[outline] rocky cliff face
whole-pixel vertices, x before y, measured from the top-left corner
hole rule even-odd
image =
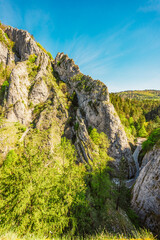
[[[79,110],[81,111],[81,115],[80,119],[83,119],[86,126],[86,128],[92,127],[97,129],[100,132],[104,132],[108,137],[110,141],[109,155],[115,159],[114,165],[118,168],[118,163],[123,156],[127,159],[127,163],[128,175],[130,177],[134,175],[135,171],[135,166],[125,132],[118,116],[113,106],[109,100],[109,95],[107,87],[103,83],[98,80],[94,80],[90,77],[84,75],[80,73],[78,66],[76,66],[72,60],[62,53],[57,55],[55,60],[54,69],[58,74],[59,78],[64,81],[68,84],[70,93],[75,92],[77,97]]]
[[[139,177],[138,177],[134,186],[133,191],[132,205],[134,209],[140,218],[142,222],[142,224],[149,228],[157,234],[159,234],[160,212],[160,196],[159,192],[160,186],[160,148],[155,146],[152,151],[149,152],[145,155],[144,160],[143,168],[140,173]]]
[[[1,42],[0,43],[0,62],[4,64],[5,65],[9,65],[11,62],[17,60],[14,58],[16,58],[14,54],[9,51],[6,45]]]
[[[3,104],[3,115],[11,122],[19,122],[28,127],[30,124],[41,131],[48,130],[48,140],[50,148],[54,150],[54,143],[53,138],[60,140],[61,136],[64,135],[72,140],[76,147],[78,152],[78,156],[79,160],[88,162],[93,159],[90,147],[90,138],[87,129],[90,127],[95,128],[100,132],[106,133],[110,142],[109,155],[115,159],[114,165],[118,170],[118,165],[121,158],[125,157],[127,170],[126,177],[132,177],[136,170],[135,166],[125,132],[117,114],[109,100],[109,94],[107,88],[102,82],[93,80],[91,77],[83,75],[72,59],[62,53],[57,54],[55,61],[51,59],[49,55],[35,42],[27,31],[19,30],[8,26],[5,31],[14,45],[14,52],[8,49],[5,42],[0,42],[0,60],[4,65],[9,66],[13,63],[12,71],[10,76],[9,85],[5,92]]]

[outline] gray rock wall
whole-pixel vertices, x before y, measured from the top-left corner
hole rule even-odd
[[[28,59],[29,55],[34,54],[39,55],[41,51],[40,50],[35,41],[32,39],[30,34],[26,31],[11,27],[7,27],[5,31],[11,40],[15,42],[15,48],[17,53],[21,59],[23,61]]]
[[[26,125],[28,125],[38,117],[34,113],[34,107],[39,104],[47,104],[46,102],[51,99],[51,105],[55,105],[55,99],[59,100],[56,105],[59,117],[54,119],[60,124],[62,115],[68,116],[67,115],[65,107],[66,98],[61,92],[58,97],[58,87],[51,72],[52,67],[54,67],[54,72],[58,78],[67,83],[69,93],[72,94],[75,92],[78,100],[77,112],[75,112],[75,118],[80,119],[79,123],[80,127],[79,132],[75,132],[72,126],[71,134],[76,136],[76,143],[77,149],[83,143],[89,139],[87,128],[91,126],[99,131],[107,134],[110,142],[109,155],[115,159],[113,163],[117,171],[120,159],[124,156],[127,161],[126,169],[127,169],[126,177],[132,177],[135,173],[136,169],[135,165],[125,132],[118,116],[109,100],[109,95],[107,87],[102,82],[93,80],[91,77],[81,74],[79,68],[72,59],[62,53],[58,53],[54,63],[47,54],[40,48],[28,32],[23,30],[19,30],[15,28],[9,27],[5,30],[11,40],[15,42],[15,49],[16,53],[19,57],[19,61],[13,69],[10,77],[10,81],[8,93],[6,99],[5,109],[6,115],[9,121],[18,121]],[[31,80],[28,71],[27,60],[31,54],[35,54],[37,57],[35,64],[38,68],[36,76]],[[50,112],[42,109],[38,119],[36,119],[37,124],[41,122],[40,119],[45,121],[44,116],[47,120],[47,125],[51,125],[52,120],[49,116],[54,116]],[[81,155],[79,151],[79,155],[84,156],[83,160],[87,161],[87,155],[89,159],[90,157],[86,146]],[[3,53],[0,53],[1,57],[6,61],[7,55],[7,51],[4,47]],[[74,76],[80,76],[80,79],[75,79]],[[55,108],[51,108],[55,113]],[[45,127],[42,122],[41,126]]]
[[[109,100],[109,95],[107,87],[102,82],[94,80],[88,76],[81,76],[79,69],[74,67],[75,66],[74,61],[70,60],[67,56],[62,53],[58,53],[55,61],[54,70],[58,73],[61,80],[65,81],[68,85],[71,93],[76,92],[78,100],[78,105],[83,114],[84,121],[86,128],[91,127],[95,128],[100,132],[106,133],[108,137],[110,142],[109,155],[115,159],[114,165],[118,170],[118,165],[121,158],[124,156],[127,161],[127,166],[128,171],[127,176],[131,177],[135,174],[136,170],[135,163],[133,159],[131,151],[124,129],[116,112],[113,106]],[[76,79],[75,75],[80,76],[80,80]]]
[[[143,225],[147,227],[153,231],[157,234],[159,234],[160,224],[160,148],[159,148],[155,146],[153,150],[146,154],[145,159],[145,164],[138,177],[134,186],[132,194],[133,194],[132,200],[132,204],[133,208],[136,212],[140,218]]]

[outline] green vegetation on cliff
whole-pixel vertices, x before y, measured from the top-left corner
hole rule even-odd
[[[82,204],[84,199],[83,192],[85,186],[81,169],[83,170],[83,166],[79,166],[75,164],[75,157],[74,148],[69,141],[62,139],[62,143],[57,148],[52,156],[47,152],[42,151],[36,146],[31,143],[24,148],[20,146],[17,150],[11,150],[8,154],[1,168],[0,185],[0,211],[1,225],[4,225],[8,230],[15,228],[18,233],[25,234],[29,232],[33,232],[46,234],[52,231],[55,235],[60,234],[66,229],[72,228],[76,225],[71,209],[73,208],[73,204]]]
[[[42,133],[35,129],[31,131],[31,135],[29,134],[25,141],[25,144],[18,142],[14,149],[10,150],[7,155],[0,170],[0,211],[1,227],[3,227],[8,231],[14,231],[22,235],[33,233],[50,236],[59,236],[63,234],[77,235],[92,234],[96,231],[101,231],[106,228],[109,232],[115,232],[130,234],[134,228],[131,222],[128,218],[124,210],[120,208],[117,212],[116,207],[117,196],[116,188],[112,182],[110,176],[110,168],[106,166],[111,157],[108,157],[106,150],[109,145],[108,139],[104,133],[98,133],[96,129],[90,130],[90,137],[94,147],[94,158],[90,165],[80,164],[76,164],[76,153],[75,148],[67,138],[62,138],[61,143],[56,145],[53,154],[45,147],[44,137],[40,137]],[[123,208],[123,204],[119,206]]]
[[[116,185],[113,180],[114,170],[110,168],[108,162],[115,161],[108,156],[107,150],[111,142],[103,132],[98,132],[98,124],[93,124],[97,129],[88,126],[85,112],[92,110],[91,119],[100,115],[97,110],[100,103],[104,101],[108,105],[104,107],[111,118],[117,116],[116,112],[110,113],[107,88],[101,81],[94,81],[91,77],[81,74],[77,74],[79,68],[64,54],[55,65],[51,55],[39,44],[35,45],[33,50],[32,41],[25,40],[21,47],[23,30],[19,30],[20,37],[15,44],[21,48],[20,54],[26,54],[30,50],[31,55],[23,60],[19,61],[15,68],[11,76],[7,66],[0,65],[1,83],[0,97],[1,111],[0,138],[1,136],[0,154],[0,231],[14,232],[22,237],[32,235],[42,236],[46,238],[61,238],[74,239],[78,238],[101,239],[108,237],[118,238],[116,234],[123,234],[120,236],[137,236],[134,231],[137,224],[137,217],[130,207],[130,192],[126,188],[124,182],[126,163],[123,157],[120,161],[119,175],[120,185]],[[123,104],[124,109],[119,110],[118,104],[116,111],[122,113],[121,120],[132,135],[146,136],[148,124],[144,121],[142,111],[136,119],[137,112],[133,112],[132,117],[127,116],[127,103]],[[70,83],[65,83],[61,81],[60,73],[56,67],[62,67],[65,76],[73,76]],[[114,140],[119,151],[123,149],[120,139],[126,139],[125,134],[122,138],[118,132]],[[80,100],[84,102],[86,96],[88,97],[87,106],[90,106],[88,111],[80,104]],[[2,31],[2,40],[9,41]],[[110,121],[104,128],[99,131],[110,127]],[[38,55],[41,48],[47,55],[42,53]],[[78,157],[79,153],[83,154],[82,158]],[[129,109],[133,103],[129,103]],[[156,118],[156,124],[160,120]],[[3,116],[9,118],[4,120]],[[4,61],[4,65],[9,64]]]
[[[8,35],[4,32],[4,31],[6,27],[7,26],[3,25],[0,21],[0,42],[4,43],[7,47],[9,51],[14,51],[15,49],[14,50],[15,44],[15,43],[9,39]]]
[[[156,144],[160,146],[160,128],[158,128],[153,131],[145,142],[143,142],[142,147],[143,151],[146,153],[148,151],[152,150],[152,149]]]
[[[45,236],[38,236],[35,234],[31,234],[23,236],[23,237],[15,232],[6,232],[5,229],[0,229],[0,240],[74,240],[98,240],[156,240],[156,239],[153,235],[153,234],[146,230],[141,229],[138,231],[134,231],[130,237],[125,237],[125,235],[123,234],[112,234],[108,232],[104,231],[100,233],[96,233],[95,235],[84,235],[83,237],[81,236],[74,236],[74,237],[68,234],[60,237],[52,236],[51,237]]]

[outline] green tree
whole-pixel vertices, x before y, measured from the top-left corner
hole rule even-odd
[[[123,204],[125,205],[126,203],[125,202],[126,188],[124,180],[125,180],[126,173],[126,169],[127,163],[124,157],[122,157],[119,164],[118,175],[118,179],[119,181],[116,187],[116,210],[118,210],[118,208]]]
[[[139,135],[139,137],[146,137],[148,135],[144,126],[144,124],[143,124],[138,133]]]
[[[95,229],[101,227],[102,224],[103,226],[103,219],[106,211],[107,203],[107,199],[110,199],[111,195],[110,191],[111,189],[111,182],[109,174],[110,170],[109,165],[108,167],[108,162],[112,160],[108,155],[107,152],[109,146],[109,142],[107,137],[103,132],[99,133],[98,133],[96,129],[91,129],[90,134],[91,140],[93,144],[93,149],[94,149],[92,154],[93,158],[93,160],[90,164],[90,168],[88,168],[88,172],[86,178],[86,185],[88,186],[86,194],[87,200],[89,203],[89,209],[90,223],[89,225],[94,227]],[[91,228],[90,231],[94,231]],[[86,230],[89,231],[89,229]]]
[[[150,151],[156,143],[160,142],[160,128],[156,128],[158,129],[153,130],[149,137],[148,138],[144,143],[143,141],[142,148],[145,154],[147,151]]]
[[[80,203],[85,202],[85,184],[83,178],[84,166],[78,166],[75,162],[76,157],[74,148],[68,140],[62,139],[61,143],[55,150],[55,154],[52,156],[48,153],[39,150],[38,146],[28,145],[24,148],[20,148],[17,153],[12,150],[8,155],[0,171],[0,213],[1,225],[5,225],[9,230],[14,227],[19,233],[24,234],[28,232],[33,232],[47,234],[51,231],[56,235],[62,234],[66,230],[72,229],[74,233],[76,226],[76,218],[72,209]]]
[[[0,208],[1,224],[3,223],[9,228],[15,226],[18,231],[22,233],[35,231],[40,231],[43,227],[43,219],[44,221],[43,212],[45,208],[48,196],[47,193],[49,186],[50,188],[52,177],[50,179],[49,168],[44,166],[47,159],[47,154],[46,156],[43,152],[39,152],[37,148],[36,152],[27,145],[25,152],[19,152],[18,154],[13,151],[9,152],[7,157],[1,169],[0,182]]]
[[[78,218],[76,210],[80,206],[85,206],[85,188],[86,188],[84,180],[84,176],[85,170],[84,165],[80,164],[76,164],[76,160],[75,147],[71,145],[70,141],[63,137],[61,143],[57,148],[55,152],[55,166],[57,173],[57,180],[50,192],[49,202],[48,207],[46,214],[48,214],[51,230],[53,232],[62,234],[66,229],[71,230],[73,234],[77,229],[77,218]]]

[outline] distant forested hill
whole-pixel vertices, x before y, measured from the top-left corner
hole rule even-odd
[[[160,91],[154,91],[147,90],[143,91],[130,91],[115,93],[111,93],[110,95],[110,99],[116,110],[121,120],[121,121],[125,128],[127,134],[129,138],[132,134],[132,136],[137,137],[146,137],[155,129],[160,127]],[[151,96],[156,96],[150,99],[147,99],[147,94]],[[142,97],[142,93],[143,95],[143,100]],[[155,99],[158,98],[159,96],[159,99]]]
[[[160,90],[135,90],[133,91],[126,91],[115,93],[117,95],[124,98],[136,99],[141,100],[160,100]]]

